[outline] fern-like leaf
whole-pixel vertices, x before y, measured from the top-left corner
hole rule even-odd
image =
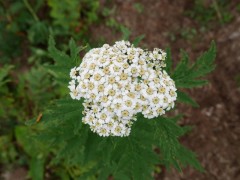
[[[193,65],[189,65],[189,58],[186,52],[182,51],[182,59],[177,66],[174,71],[172,77],[174,80],[178,88],[190,88],[199,86],[203,86],[209,82],[206,80],[198,79],[206,75],[212,71],[213,69],[214,71],[215,66],[214,62],[216,54],[216,47],[214,42],[212,42],[210,49],[197,59],[197,60]]]

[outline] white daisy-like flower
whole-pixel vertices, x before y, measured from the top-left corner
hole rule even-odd
[[[92,49],[84,56],[80,65],[71,69],[70,74],[71,80],[68,87],[70,91],[71,98],[78,100],[84,97],[84,108],[82,122],[89,125],[91,130],[99,135],[104,137],[109,136],[129,136],[132,124],[137,120],[136,115],[138,113],[142,113],[145,117],[150,119],[165,114],[165,112],[173,108],[177,96],[175,84],[174,82],[164,70],[166,54],[163,50],[156,48],[152,51],[149,51],[134,47],[129,41],[118,41],[112,46],[105,44],[101,47]]]

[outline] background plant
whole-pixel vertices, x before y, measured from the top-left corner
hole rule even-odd
[[[223,0],[213,0],[209,1],[201,0],[194,0],[194,2],[191,8],[185,13],[189,16],[197,21],[204,26],[209,27],[210,23],[215,22],[213,21],[218,22],[222,25],[229,22],[233,19],[233,15],[231,13],[229,9],[229,1]]]
[[[203,169],[197,160],[195,154],[179,143],[179,138],[189,131],[189,127],[180,127],[177,123],[181,116],[171,117],[173,118],[163,117],[159,117],[149,121],[139,114],[137,122],[133,125],[131,135],[125,138],[109,137],[103,138],[91,132],[89,128],[81,122],[83,108],[82,101],[73,101],[67,93],[65,97],[55,101],[45,112],[40,122],[36,124],[35,119],[27,123],[32,125],[33,128],[41,126],[38,130],[38,140],[45,144],[49,145],[50,152],[55,153],[55,158],[51,160],[56,164],[60,163],[64,164],[66,174],[73,178],[77,178],[84,179],[88,178],[99,179],[105,179],[112,175],[116,179],[150,179],[155,166],[162,165],[168,168],[173,167],[181,171],[182,167],[189,165],[203,172]],[[178,88],[191,88],[204,85],[208,82],[202,78],[214,69],[215,49],[213,42],[210,49],[197,59],[195,63],[190,65],[188,61],[188,57],[186,53],[182,51],[182,58],[178,65],[173,70],[170,50],[168,50],[167,65],[166,71],[171,74]],[[55,61],[55,65],[49,67],[54,72],[59,83],[66,88],[69,81],[69,69],[74,66],[78,65],[80,61],[78,54],[82,48],[77,47],[72,39],[69,44],[70,56],[56,49],[54,40],[50,37],[49,46],[49,52],[51,56]],[[178,92],[178,101],[196,106],[198,104],[185,93],[180,90]],[[155,151],[160,149],[160,154]]]

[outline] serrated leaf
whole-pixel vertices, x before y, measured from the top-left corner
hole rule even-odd
[[[140,42],[144,39],[145,35],[142,35],[138,36],[138,37],[134,39],[132,43],[135,47],[139,45]]]
[[[194,107],[199,107],[199,106],[195,100],[194,100],[189,96],[185,93],[180,91],[177,91],[177,100],[184,103],[192,105]]]
[[[174,80],[176,84],[177,88],[191,88],[205,85],[209,81],[205,80],[199,79],[206,75],[212,71],[213,71],[215,67],[214,60],[216,56],[216,49],[215,44],[216,43],[212,42],[211,46],[208,51],[207,51],[201,55],[193,65],[189,65],[189,60],[188,56],[186,52],[182,51],[182,56],[181,60],[178,64],[173,73],[172,77]]]
[[[70,55],[70,56],[63,52],[59,50],[55,47],[57,45],[56,44],[52,35],[50,35],[49,41],[49,45],[48,49],[50,57],[52,57],[54,60],[54,65],[45,66],[56,78],[58,82],[66,87],[67,87],[67,85],[70,80],[69,74],[71,69],[72,68],[77,65],[80,61],[79,52],[84,48],[82,47],[78,47],[72,38],[69,43]]]
[[[182,58],[180,62],[175,69],[173,74],[172,77],[172,78],[177,80],[178,79],[182,78],[183,76],[187,74],[188,70],[188,66],[189,58],[186,52],[182,50],[181,52]]]
[[[123,41],[124,40],[128,40],[131,34],[131,32],[127,27],[121,26],[121,31],[123,35],[122,36]]]
[[[161,158],[162,164],[169,168],[172,166],[176,168],[177,170],[181,171],[181,166],[186,167],[184,166],[190,165],[194,167],[199,170],[203,169],[193,153],[189,150],[188,150],[179,143],[179,137],[186,133],[189,129],[183,128],[177,125],[176,122],[170,120],[166,118],[161,117],[155,119],[157,126],[155,139],[159,142],[157,143],[160,149],[161,154]],[[187,150],[191,158],[189,158],[188,154],[183,154],[181,153],[185,151],[185,153]]]
[[[212,41],[211,46],[208,51],[203,53],[197,60],[195,64],[191,67],[190,72],[191,70],[191,77],[195,78],[204,76],[205,75],[214,70],[215,66],[215,64],[213,64],[216,57],[216,45],[214,41]]]
[[[75,66],[78,66],[80,62],[80,58],[79,54],[82,50],[86,48],[86,45],[85,47],[81,46],[79,47],[73,39],[72,38],[69,42],[70,56],[73,60],[75,62]]]
[[[200,87],[207,84],[209,82],[206,80],[186,80],[188,79],[184,80],[185,79],[181,80],[175,81],[176,86],[179,88],[187,88]]]

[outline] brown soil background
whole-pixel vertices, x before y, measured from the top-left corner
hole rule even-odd
[[[207,50],[212,40],[216,41],[217,47],[216,70],[208,77],[210,84],[204,87],[191,90],[190,93],[196,100],[200,104],[200,108],[192,108],[188,106],[179,105],[178,111],[186,114],[181,123],[182,125],[194,125],[193,131],[180,140],[191,149],[196,152],[202,165],[206,169],[205,173],[198,172],[191,168],[187,168],[181,173],[174,170],[168,171],[164,170],[162,174],[156,177],[156,179],[171,180],[236,180],[240,179],[240,118],[240,88],[237,87],[236,76],[240,74],[240,13],[233,9],[239,1],[231,1],[230,6],[231,12],[234,16],[233,20],[229,23],[222,25],[217,23],[213,23],[212,27],[204,33],[200,33],[200,25],[195,21],[183,14],[189,7],[192,1],[162,0],[143,0],[139,1],[125,0],[117,0],[113,2],[116,9],[114,17],[119,23],[123,24],[131,30],[131,37],[136,37],[145,33],[145,37],[141,43],[141,45],[149,48],[160,47],[160,48],[171,47],[173,58],[175,63],[178,61],[180,48],[186,50],[189,54],[192,60],[196,59],[203,51]],[[114,32],[102,24],[91,28],[95,39],[102,37],[110,44],[120,38],[119,34]],[[181,30],[188,27],[195,28],[198,32],[193,39],[189,40],[182,38],[180,34]],[[144,8],[143,13],[138,13],[132,4],[141,3]],[[107,6],[107,2],[103,0],[101,2],[102,7]],[[173,33],[176,39],[172,42],[171,35]]]

